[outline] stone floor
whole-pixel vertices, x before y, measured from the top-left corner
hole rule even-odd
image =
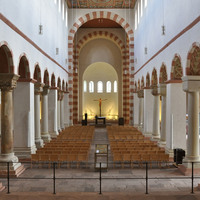
[[[156,168],[150,168],[148,172],[148,177],[150,178],[148,181],[148,194],[146,194],[146,173],[145,168],[131,168],[127,167],[123,169],[118,168],[114,169],[111,164],[107,172],[102,172],[102,185],[101,190],[102,194],[100,194],[100,183],[99,179],[100,173],[94,170],[94,156],[95,144],[108,144],[106,129],[102,128],[96,128],[93,142],[92,143],[89,161],[90,163],[88,169],[83,165],[81,169],[72,168],[74,169],[60,168],[55,170],[55,175],[56,179],[55,184],[55,188],[56,194],[53,194],[54,189],[53,184],[53,169],[45,168],[38,168],[38,166],[34,166],[31,170],[29,164],[25,163],[26,171],[18,178],[10,180],[10,194],[7,194],[7,179],[0,179],[0,180],[6,188],[3,192],[0,192],[0,200],[14,200],[23,199],[32,200],[37,198],[39,200],[63,199],[76,200],[91,200],[95,199],[100,200],[119,200],[132,199],[141,200],[145,199],[150,200],[169,200],[193,200],[200,199],[200,192],[197,188],[198,183],[200,183],[200,177],[195,177],[194,182],[194,194],[191,194],[191,177],[182,175],[175,166],[171,165],[168,167],[164,167],[160,169]],[[112,156],[109,154],[109,160],[112,161]]]

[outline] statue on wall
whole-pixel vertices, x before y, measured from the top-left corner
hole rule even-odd
[[[101,98],[97,100],[93,100],[96,101],[100,102],[99,103],[99,107],[100,115],[101,118],[101,109],[102,101],[103,101],[107,100],[108,99],[104,99],[102,100]]]

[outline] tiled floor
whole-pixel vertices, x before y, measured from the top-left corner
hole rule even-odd
[[[148,193],[150,194],[145,194],[146,190],[146,172],[144,167],[143,169],[137,168],[132,169],[130,168],[121,169],[119,168],[115,169],[111,168],[106,172],[102,172],[102,180],[101,195],[99,194],[100,190],[99,172],[95,172],[93,163],[94,159],[94,144],[104,144],[108,143],[107,136],[104,129],[98,128],[95,132],[95,136],[92,145],[90,156],[90,163],[89,168],[82,167],[81,169],[70,169],[64,168],[56,169],[55,173],[56,177],[55,188],[56,194],[53,194],[54,190],[53,183],[53,169],[44,168],[40,169],[36,166],[32,169],[28,168],[18,179],[10,179],[10,194],[7,194],[7,186],[4,191],[0,193],[0,200],[25,199],[31,200],[33,199],[44,200],[59,199],[82,200],[84,199],[91,200],[95,199],[100,200],[104,199],[107,200],[119,200],[132,199],[141,200],[145,199],[152,200],[169,200],[191,200],[200,199],[200,192],[197,188],[198,183],[200,183],[200,178],[195,177],[194,182],[194,194],[191,194],[191,178],[181,175],[177,168],[172,165],[168,168],[164,167],[160,169],[153,168],[148,171]],[[3,182],[3,185],[7,185],[7,179],[0,179],[0,182]],[[111,156],[108,157],[112,160]]]

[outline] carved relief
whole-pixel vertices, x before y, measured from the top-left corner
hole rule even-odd
[[[161,83],[165,83],[163,82],[167,81],[167,74],[166,67],[163,63],[160,70],[160,75],[159,82]]]
[[[200,75],[200,48],[196,46],[195,46],[192,53],[191,52],[190,59],[190,75]]]
[[[171,77],[172,80],[181,80],[182,76],[183,76],[183,72],[181,64],[181,62],[180,58],[176,55],[173,60],[172,64]]]
[[[17,85],[17,81],[19,78],[19,76],[15,74],[2,74],[1,72],[0,77],[0,89],[4,91],[9,90],[13,90]]]

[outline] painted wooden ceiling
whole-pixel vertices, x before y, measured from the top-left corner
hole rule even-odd
[[[112,9],[129,8],[134,8],[134,7],[136,0],[66,0],[69,8],[93,8],[91,9],[100,8],[105,8],[109,9],[114,8]]]

